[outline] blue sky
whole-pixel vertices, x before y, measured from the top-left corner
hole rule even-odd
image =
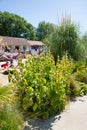
[[[83,32],[87,31],[87,0],[0,0],[0,11],[5,12],[3,11],[8,11],[9,13],[13,13],[18,15],[22,17],[30,23],[35,27],[37,27],[39,22],[44,21],[56,24],[58,24],[58,21],[61,21],[62,16],[66,15],[64,14],[71,15],[71,18],[74,23],[77,24],[78,24],[79,22],[80,26],[81,33],[85,33]]]

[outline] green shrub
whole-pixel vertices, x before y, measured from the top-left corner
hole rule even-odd
[[[70,97],[75,97],[80,95],[80,87],[78,83],[73,79],[72,79],[70,83]]]
[[[87,84],[86,86],[87,82],[87,69],[85,65],[85,62],[83,61],[77,61],[79,62],[74,62],[74,67],[70,82],[70,97],[74,97],[87,94]]]
[[[20,68],[18,72],[18,70],[14,70],[14,72],[12,76],[10,74],[10,78],[16,89],[16,95],[19,101],[21,110],[24,112],[28,113],[30,117],[34,117],[47,118],[52,115],[54,115],[61,112],[65,107],[67,101],[67,97],[70,93],[69,81],[71,77],[70,78],[73,69],[73,65],[72,61],[68,60],[67,56],[63,57],[64,58],[60,61],[58,61],[58,63],[55,67],[53,57],[49,54],[45,56],[41,56],[39,61],[37,58],[33,57],[31,59],[27,59],[25,63],[26,64],[21,63],[19,68]]]
[[[77,68],[77,70],[74,74],[75,80],[79,81],[80,82],[86,83],[87,85],[87,68],[84,63],[83,64],[79,64]]]
[[[82,96],[87,94],[87,84],[80,82],[78,82],[80,89],[79,93],[81,94],[78,94]]]

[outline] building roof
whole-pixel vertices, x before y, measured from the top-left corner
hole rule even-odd
[[[45,46],[43,45],[45,44],[40,41],[34,41],[28,40],[29,45],[32,46]]]
[[[28,41],[27,40],[23,38],[9,37],[5,36],[1,36],[0,38],[2,38],[0,42],[1,44],[12,45],[27,45],[28,43]]]
[[[28,40],[24,38],[8,37],[9,36],[0,36],[0,46],[1,44],[8,45],[14,45],[18,46],[23,45],[38,46],[43,46],[45,44],[40,41],[34,41]]]

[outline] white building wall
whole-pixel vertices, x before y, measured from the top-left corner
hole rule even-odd
[[[19,49],[23,51],[23,46],[19,46]]]
[[[30,50],[30,46],[26,46],[26,50],[29,51]]]

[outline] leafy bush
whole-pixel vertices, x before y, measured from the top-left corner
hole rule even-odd
[[[76,73],[74,73],[75,80],[82,82],[87,84],[87,68],[84,63],[82,64],[78,64],[77,70]]]
[[[61,61],[58,61],[58,64],[55,66],[54,64],[53,57],[49,54],[45,56],[41,56],[39,61],[37,58],[33,57],[31,59],[27,59],[25,63],[26,64],[20,63],[19,70],[14,69],[14,74],[9,76],[16,89],[16,95],[19,101],[21,110],[29,114],[31,118],[37,116],[35,117],[47,118],[50,116],[60,112],[64,109],[67,101],[67,97],[70,93],[70,89],[69,85],[70,83],[69,81],[71,77],[70,78],[73,69],[73,65],[72,61],[68,60],[67,56],[63,57]]]
[[[80,87],[80,94],[78,94],[82,96],[87,94],[87,84],[80,82],[78,82],[78,83]]]
[[[72,79],[70,83],[70,98],[75,97],[80,95],[80,88],[79,84],[75,81],[77,80]]]
[[[84,61],[79,61],[74,63],[74,67],[71,80],[70,81],[70,96],[73,97],[79,96],[82,95],[86,95],[87,93],[87,69],[85,65]]]
[[[73,60],[68,59],[67,55],[63,56],[62,60],[58,60],[58,62],[56,66],[54,65],[54,61],[52,55],[50,54],[43,56],[40,57],[40,59],[38,59],[34,57],[27,59],[25,63],[21,63],[21,61],[19,65],[19,70],[15,69],[14,68],[13,75],[9,75],[10,80],[15,87],[14,87],[16,91],[16,95],[15,95],[17,99],[21,109],[24,113],[29,114],[30,117],[38,117],[47,119],[49,117],[58,113],[59,113],[64,110],[65,106],[67,102],[71,97],[75,97],[81,95],[87,94],[87,87],[85,83],[82,83],[82,80],[83,81],[81,77],[82,75],[86,76],[87,70],[84,63],[76,62],[71,61]]]

